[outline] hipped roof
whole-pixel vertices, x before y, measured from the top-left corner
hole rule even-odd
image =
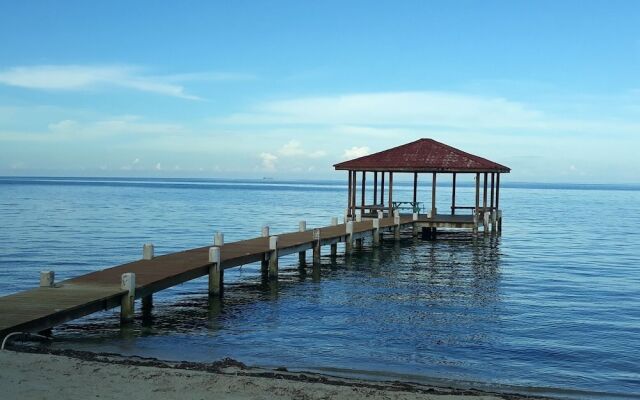
[[[424,138],[416,141],[376,153],[333,165],[336,170],[376,171],[399,172],[467,172],[471,173],[488,172],[510,173],[510,168],[484,158],[477,156],[428,138]]]

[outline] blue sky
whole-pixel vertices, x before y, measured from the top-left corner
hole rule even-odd
[[[636,1],[533,1],[460,1],[450,2],[402,1],[136,2],[24,2],[4,2],[0,11],[0,175],[133,176],[343,178],[330,167],[334,163],[427,136],[510,166],[513,181],[582,182],[640,182],[640,3]]]

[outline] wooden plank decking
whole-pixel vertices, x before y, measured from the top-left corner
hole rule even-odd
[[[209,274],[208,246],[189,250],[156,257],[150,260],[141,260],[94,272],[58,283],[53,287],[40,287],[0,298],[0,339],[12,332],[38,332],[92,313],[120,306],[122,298],[128,292],[120,288],[122,274],[131,272],[136,274],[135,298],[140,298],[170,287]],[[254,262],[261,261],[270,250],[268,237],[259,237],[252,239],[224,244],[221,248],[221,267],[225,269]],[[278,235],[278,257],[313,248],[313,230]],[[339,225],[320,228],[320,243],[324,245],[346,241],[346,224]],[[374,224],[370,221],[354,222],[352,239],[356,239],[372,232]],[[380,230],[389,229],[395,227],[393,218],[380,219]],[[401,216],[401,226],[412,225],[413,221],[411,216]]]
[[[142,298],[164,289],[207,275],[212,264],[209,260],[209,246],[159,256],[148,260],[140,260],[98,271],[60,282],[51,287],[39,287],[0,298],[0,340],[11,332],[38,332],[86,315],[120,306],[128,291],[121,288],[122,274],[135,273],[135,298]],[[268,236],[223,244],[220,248],[220,263],[222,270],[264,260],[271,253]],[[414,228],[472,228],[476,230],[483,221],[475,221],[472,215],[436,215],[433,219],[421,214],[415,221],[412,215],[402,215],[397,230],[408,225]],[[320,246],[361,239],[374,233],[374,224],[372,220],[353,223],[353,233],[349,239],[346,223],[320,228]],[[302,232],[287,233],[278,235],[277,257],[313,249],[315,243],[313,229]],[[379,232],[397,228],[393,217],[379,219]]]

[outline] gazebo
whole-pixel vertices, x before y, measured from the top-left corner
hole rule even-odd
[[[510,172],[510,168],[478,156],[463,151],[431,139],[419,139],[419,140],[373,154],[340,163],[334,165],[335,169],[348,171],[348,197],[346,219],[375,218],[395,215],[404,211],[410,211],[416,221],[424,228],[470,228],[476,231],[481,224],[486,232],[490,224],[492,229],[501,231],[502,213],[499,207],[500,174]],[[475,205],[456,205],[456,181],[459,174],[475,174]],[[451,174],[452,190],[450,212],[439,214],[436,206],[437,174]],[[413,174],[413,194],[412,201],[395,201],[393,195],[393,184],[394,174],[405,173]],[[425,214],[418,201],[418,174],[431,174],[431,206]],[[372,202],[366,205],[367,176],[373,173]],[[358,172],[361,172],[360,187],[360,197],[358,194]],[[385,203],[385,185],[387,199]],[[465,209],[472,212],[464,213]]]

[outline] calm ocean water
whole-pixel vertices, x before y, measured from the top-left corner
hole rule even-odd
[[[298,268],[296,255],[281,261],[281,278],[277,284],[262,284],[258,266],[251,265],[225,272],[226,290],[223,302],[208,302],[205,277],[156,294],[153,321],[138,320],[125,330],[120,327],[117,309],[67,324],[55,330],[51,347],[112,352],[179,360],[212,361],[227,356],[254,365],[427,382],[497,386],[578,398],[640,398],[640,186],[506,185],[500,190],[505,219],[502,237],[473,237],[467,234],[442,235],[434,243],[406,237],[399,244],[389,240],[376,249],[368,245],[348,257],[324,258],[320,276]],[[261,225],[269,224],[273,233],[296,230],[298,220],[306,220],[308,228],[328,225],[332,216],[342,216],[347,194],[344,182],[309,182],[118,179],[0,178],[0,296],[36,286],[40,269],[55,269],[57,281],[140,258],[142,243],[153,242],[159,254],[210,244],[215,230],[223,231],[227,242],[259,235]],[[460,203],[473,204],[472,187],[459,188]],[[439,209],[449,206],[450,188],[439,188]],[[410,186],[394,188],[394,197],[410,199]],[[426,184],[419,195],[428,203],[430,190]]]

